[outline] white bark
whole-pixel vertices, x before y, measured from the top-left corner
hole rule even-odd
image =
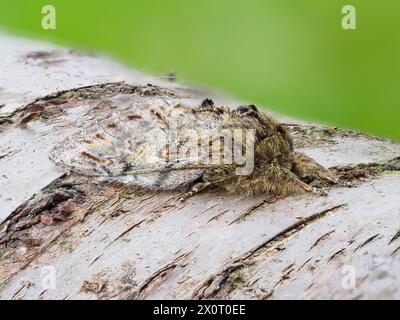
[[[333,187],[326,198],[303,193],[270,204],[263,195],[255,197],[228,196],[223,193],[202,193],[180,205],[177,193],[131,192],[121,185],[97,184],[89,179],[67,177],[48,160],[48,152],[53,145],[79,128],[79,123],[91,121],[91,107],[103,97],[76,104],[70,111],[56,117],[44,117],[41,112],[35,121],[34,101],[55,92],[123,80],[132,86],[150,83],[187,97],[200,99],[209,95],[181,85],[142,75],[101,57],[83,54],[41,43],[0,35],[0,298],[5,299],[24,299],[213,298],[275,299],[298,298],[400,298],[400,238],[400,185],[399,160],[389,161],[400,156],[400,145],[348,130],[336,130],[292,120],[290,125],[299,148],[327,167],[341,166],[353,184],[353,188]],[[46,287],[47,270],[56,270],[55,289]],[[355,283],[351,286],[353,271]]]

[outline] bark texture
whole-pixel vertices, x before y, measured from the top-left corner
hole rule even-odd
[[[121,66],[105,58],[81,53],[38,42],[0,35],[0,299],[221,299],[242,298],[246,299],[331,298],[343,299],[400,298],[400,145],[357,132],[298,121],[277,116],[293,133],[296,147],[335,172],[347,186],[333,187],[326,198],[305,193],[272,202],[267,196],[244,197],[227,195],[223,193],[202,193],[182,204],[178,202],[179,194],[172,192],[153,192],[134,190],[122,185],[99,182],[89,178],[64,175],[47,157],[53,145],[77,131],[80,123],[93,121],[93,113],[106,113],[124,102],[124,96],[158,96],[200,99],[210,96],[221,103],[237,106],[237,101],[201,91],[157,77],[149,77]]]

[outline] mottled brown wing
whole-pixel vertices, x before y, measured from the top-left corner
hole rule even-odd
[[[52,150],[50,157],[57,165],[82,175],[114,177],[128,175],[134,175],[175,170],[196,169],[219,165],[217,159],[222,145],[218,143],[220,133],[221,123],[202,118],[191,109],[178,103],[169,103],[162,99],[133,103],[129,109],[114,112],[110,117],[104,120],[99,120],[93,127],[81,131],[63,142]],[[199,140],[203,142],[208,148],[199,147]],[[207,137],[211,132],[215,132],[215,136]],[[209,160],[214,157],[213,163]]]

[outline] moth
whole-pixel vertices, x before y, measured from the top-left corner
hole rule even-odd
[[[81,175],[108,178],[143,188],[158,190],[185,190],[181,201],[204,190],[223,189],[230,193],[253,195],[263,193],[273,196],[284,196],[303,191],[323,195],[324,191],[311,185],[312,182],[334,182],[327,170],[309,157],[294,150],[292,139],[287,129],[263,112],[259,111],[255,105],[243,105],[234,109],[215,105],[211,99],[206,99],[196,108],[189,107],[183,102],[178,102],[171,99],[151,99],[134,103],[128,108],[114,112],[105,118],[99,120],[93,125],[68,138],[51,151],[50,157],[58,166]]]

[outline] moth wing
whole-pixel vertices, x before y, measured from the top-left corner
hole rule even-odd
[[[50,157],[57,165],[79,174],[90,176],[104,176],[113,177],[183,169],[199,168],[199,157],[193,150],[197,148],[197,143],[189,143],[181,141],[179,137],[175,139],[174,133],[180,131],[170,130],[170,123],[179,123],[179,127],[189,127],[194,126],[195,118],[191,117],[191,113],[186,114],[181,112],[175,113],[168,112],[171,106],[159,101],[153,102],[147,104],[141,103],[136,104],[127,110],[113,113],[109,118],[97,121],[94,125],[89,128],[81,130],[76,134],[68,138],[50,152]],[[177,146],[184,146],[180,150]]]

